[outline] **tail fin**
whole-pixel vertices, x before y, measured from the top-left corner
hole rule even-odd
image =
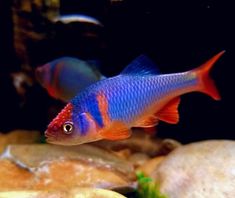
[[[205,63],[199,67],[193,70],[193,72],[195,72],[198,77],[200,81],[199,86],[199,91],[200,91],[207,94],[212,97],[212,98],[216,100],[220,100],[221,98],[212,78],[209,75],[209,73],[211,69],[214,64],[225,52],[226,51],[221,51],[221,52],[217,54],[210,59]]]

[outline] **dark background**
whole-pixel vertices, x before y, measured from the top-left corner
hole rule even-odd
[[[226,1],[201,0],[195,1],[187,1],[125,0],[113,3],[109,1],[87,1],[63,0],[61,3],[61,13],[68,13],[79,12],[93,16],[100,20],[104,25],[100,33],[102,42],[100,48],[95,45],[91,44],[93,48],[84,48],[80,55],[86,58],[97,58],[101,60],[101,71],[104,75],[109,76],[116,75],[134,58],[143,53],[147,55],[154,60],[162,73],[168,73],[179,72],[195,68],[214,55],[222,50],[227,50],[223,56],[216,64],[211,74],[216,82],[218,88],[221,94],[222,100],[218,102],[213,100],[207,96],[200,93],[192,93],[182,96],[181,104],[179,108],[180,116],[180,123],[176,125],[172,125],[161,123],[158,127],[158,137],[174,138],[184,143],[204,139],[234,139],[235,135],[234,114],[235,110],[234,105],[234,65],[235,10],[233,4]],[[13,38],[11,7],[11,1],[6,1],[0,0],[0,68],[1,74],[12,71],[16,68],[18,63],[13,46]],[[77,38],[77,34],[68,37],[68,31],[67,34],[60,34],[56,41],[51,42],[49,50],[43,50],[46,43],[35,45],[32,50],[32,57],[39,62],[46,62],[57,56],[55,55],[48,55],[49,51],[69,48],[69,50],[64,50],[64,55],[74,55],[73,53],[79,45],[72,45]],[[19,124],[19,116],[15,115],[10,98],[6,98],[5,100],[1,100],[1,107],[5,109],[1,114],[1,120],[12,129],[19,127],[28,127]],[[41,130],[45,129],[49,121],[42,117],[27,116],[26,120],[31,124],[29,128],[34,128],[35,122],[35,128]],[[27,113],[30,115],[39,115],[43,116],[36,107]],[[8,91],[5,87],[5,90],[1,89],[1,98]],[[44,99],[39,97],[37,103],[43,105]]]

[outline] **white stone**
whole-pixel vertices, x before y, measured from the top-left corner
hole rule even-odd
[[[223,140],[212,140],[208,141],[205,141],[189,144],[178,148],[168,155],[156,169],[153,174],[154,179],[160,184],[160,190],[171,198],[235,198],[235,141]]]

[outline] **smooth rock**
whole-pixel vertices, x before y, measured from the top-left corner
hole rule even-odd
[[[0,192],[0,198],[47,198],[125,198],[124,196],[120,194],[113,191],[101,189],[89,188],[76,188],[78,189],[73,189],[69,191],[12,191]]]
[[[171,198],[235,198],[235,141],[223,140],[211,140],[209,141],[205,141],[194,143],[179,147],[168,155],[161,163],[157,165],[152,177],[159,183],[161,192],[167,195]]]
[[[151,176],[156,169],[156,168],[165,158],[165,156],[159,156],[148,160],[136,169],[138,171],[136,172],[141,172],[146,176],[152,177]]]
[[[108,151],[98,147],[87,144],[76,146],[63,146],[47,144],[32,144],[28,145],[10,145],[6,148],[4,152],[0,157],[9,159],[22,166],[26,168],[31,169],[39,167],[43,163],[48,161],[57,160],[62,160],[66,159],[73,160],[79,160],[86,163],[94,164],[98,167],[111,169],[116,170],[124,174],[128,177],[132,178],[134,169],[131,163],[128,162]]]
[[[44,144],[33,144],[31,145],[10,145],[1,156],[0,165],[0,190],[61,190],[67,190],[76,187],[96,187],[110,189],[133,189],[133,186],[135,178],[135,173],[132,164],[109,152],[91,145],[83,145],[71,147],[67,147]]]

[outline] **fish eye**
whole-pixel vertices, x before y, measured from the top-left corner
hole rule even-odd
[[[63,132],[66,134],[71,134],[73,131],[73,127],[74,129],[73,124],[72,122],[65,122],[63,125]]]

